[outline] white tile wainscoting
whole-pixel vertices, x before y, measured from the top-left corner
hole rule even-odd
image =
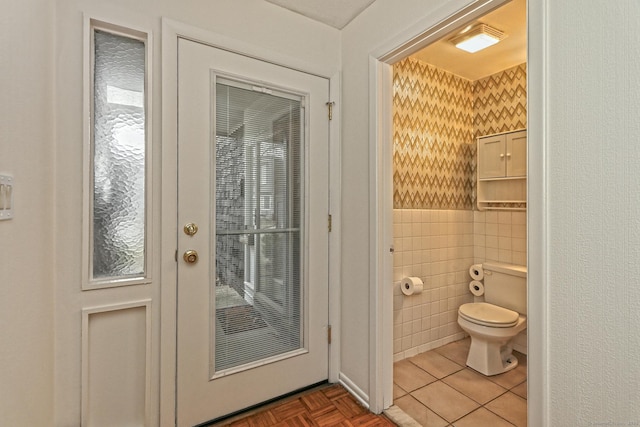
[[[526,212],[512,212],[448,210],[394,209],[393,223],[394,239],[394,271],[393,275],[394,297],[394,361],[398,361],[463,338],[465,334],[457,324],[457,310],[461,304],[474,301],[468,289],[470,278],[468,272],[470,265],[487,261],[495,261],[526,265]],[[404,296],[400,289],[400,281],[407,276],[418,276],[424,281],[424,290],[420,295]],[[516,350],[526,353],[526,334],[515,339]]]

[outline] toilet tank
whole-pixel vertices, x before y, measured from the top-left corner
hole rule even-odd
[[[525,266],[493,262],[487,262],[482,264],[484,272],[485,302],[513,310],[521,314],[527,314],[527,267]]]

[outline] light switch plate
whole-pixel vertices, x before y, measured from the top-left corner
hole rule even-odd
[[[13,206],[14,182],[13,177],[6,175],[0,175],[0,220],[8,220],[13,218]]]

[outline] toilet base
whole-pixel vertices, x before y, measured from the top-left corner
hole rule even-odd
[[[471,368],[486,376],[491,376],[501,374],[511,370],[517,367],[518,363],[516,356],[512,354],[512,348],[507,342],[501,341],[488,341],[472,337],[470,349],[466,364]]]

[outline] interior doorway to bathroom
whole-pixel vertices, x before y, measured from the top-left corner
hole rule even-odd
[[[386,277],[393,283],[392,334],[392,358],[394,363],[393,400],[399,406],[414,411],[415,417],[428,417],[448,423],[470,416],[496,416],[518,424],[522,418],[526,423],[526,364],[507,381],[497,382],[476,375],[464,366],[468,344],[457,322],[457,309],[462,303],[471,302],[468,269],[471,264],[488,260],[526,265],[526,209],[522,204],[514,209],[478,211],[476,196],[476,140],[478,136],[527,128],[526,75],[526,0],[516,0],[458,23],[455,30],[444,33],[422,50],[410,56],[395,58],[388,80],[392,82],[391,106],[393,147],[387,153],[391,159],[392,183],[386,202],[393,205],[385,225],[391,229],[394,253],[392,266]],[[450,40],[462,30],[468,30],[481,23],[499,29],[508,36],[492,48],[473,54],[457,50]],[[424,291],[421,295],[403,296],[398,283],[405,276],[418,276],[424,281]],[[459,399],[464,411],[450,413],[451,404],[439,405],[437,396]],[[486,394],[469,396],[473,392],[460,388],[460,382],[468,383],[475,379]],[[502,400],[493,403],[493,412],[488,405],[503,394],[509,406],[518,409],[512,413],[497,413]],[[526,336],[520,338],[516,349],[526,353]]]

